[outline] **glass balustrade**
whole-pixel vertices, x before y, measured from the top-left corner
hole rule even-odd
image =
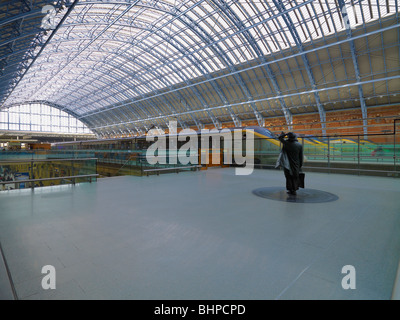
[[[66,159],[68,158],[53,159],[49,158],[45,159],[36,159],[35,157],[28,159],[24,159],[25,155],[11,159],[0,154],[0,190],[8,190],[40,187],[96,181],[97,175],[97,158],[84,158]]]

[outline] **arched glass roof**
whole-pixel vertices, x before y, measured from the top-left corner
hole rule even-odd
[[[73,113],[100,135],[142,132],[152,126],[166,127],[168,119],[176,119],[181,127],[198,126],[211,123],[218,127],[223,122],[232,121],[239,126],[242,120],[255,119],[261,124],[266,117],[284,116],[289,125],[294,114],[318,113],[323,124],[326,111],[358,107],[366,118],[368,105],[399,103],[400,85],[399,0],[270,0],[262,1],[238,0],[234,1],[214,0],[205,1],[151,0],[77,0],[62,2],[36,2],[37,9],[48,3],[60,11],[55,18],[57,29],[38,32],[43,39],[33,52],[31,61],[20,56],[20,64],[16,63],[19,79],[2,88],[2,107],[36,99],[54,103]]]

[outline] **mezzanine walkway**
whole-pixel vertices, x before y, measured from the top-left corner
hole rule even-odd
[[[257,197],[252,191],[259,188],[284,186],[283,172],[273,170],[256,170],[251,176],[236,176],[233,168],[145,177],[120,177],[100,179],[97,183],[50,187],[0,192],[0,241],[18,299],[280,299],[391,299],[400,253],[400,179],[317,173],[307,173],[305,186],[334,194],[338,197],[335,201],[320,203],[298,203]],[[56,290],[43,290],[41,269],[44,265],[53,265],[56,270]],[[344,275],[341,271],[344,265],[353,265],[356,271],[356,290],[344,290],[340,284]],[[0,299],[13,298],[4,268],[0,267]]]

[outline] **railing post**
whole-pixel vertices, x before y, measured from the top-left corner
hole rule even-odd
[[[71,169],[72,175],[73,176],[75,176],[74,164],[74,160],[72,159],[71,158],[72,171]],[[75,185],[75,178],[72,179],[73,185]]]
[[[328,168],[328,173],[330,173],[330,138],[328,135],[328,148],[327,146],[328,150],[327,152]]]
[[[31,166],[31,179],[34,179],[33,170],[33,166],[34,160],[33,162],[33,157],[32,155]],[[34,181],[32,181],[31,184],[31,188],[34,189]]]
[[[358,142],[358,157],[357,155],[358,159],[358,175],[360,175],[360,135],[358,135],[357,144]]]
[[[394,171],[396,171],[396,136],[394,133],[393,149],[393,155],[394,167]]]
[[[394,161],[394,177],[398,176],[397,175],[396,170],[396,121],[400,120],[399,119],[395,119],[394,122],[394,140],[393,144],[394,148],[392,149],[394,149],[394,153],[393,157]]]

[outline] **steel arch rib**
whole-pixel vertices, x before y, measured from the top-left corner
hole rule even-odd
[[[47,81],[48,81],[48,80],[47,79]],[[204,101],[204,100],[203,99],[203,101]],[[215,122],[215,121],[214,120],[214,122]]]
[[[283,18],[290,32],[298,47],[300,52],[304,53],[303,45],[300,38],[298,33],[295,28],[292,20],[288,14],[284,5],[281,0],[273,0],[274,3],[279,11],[283,14]],[[314,95],[319,113],[320,117],[321,125],[323,134],[326,135],[326,113],[321,103],[320,97],[318,92],[315,92]],[[317,89],[313,73],[310,66],[307,56],[304,54],[301,55],[311,86],[313,90]]]
[[[365,138],[367,137],[368,133],[368,123],[367,118],[368,118],[366,105],[363,92],[362,85],[358,85],[358,91],[359,95],[363,121],[363,127]],[[356,79],[359,83],[361,81],[360,72],[359,68],[357,55],[354,43],[354,41],[350,40],[349,43],[352,58]],[[347,10],[345,4],[343,0],[338,0],[339,6],[341,9],[344,20],[348,19],[348,15]],[[350,26],[344,22],[345,25],[347,37],[349,39],[352,39],[352,32]]]
[[[212,80],[207,72],[200,62],[200,61],[195,58],[196,57],[186,56],[187,59],[191,60],[193,59],[192,63],[196,67],[202,72],[204,76],[211,80]],[[173,45],[177,50],[183,54],[184,52],[183,45],[179,43],[176,39],[161,37],[167,41],[174,41]],[[214,81],[210,81],[222,100],[228,100],[224,96],[221,90],[218,85]],[[138,64],[148,72],[150,72],[147,68],[142,65]],[[177,68],[173,67],[173,69],[174,69],[176,74],[180,74],[179,73]],[[150,89],[154,92],[160,92],[156,89],[154,88]],[[181,74],[182,81],[188,80],[183,76]],[[125,57],[121,54],[119,54],[119,57]],[[113,40],[115,41],[119,41],[121,40],[115,39]],[[172,86],[170,85],[166,85],[166,87]],[[151,50],[146,52],[151,53]],[[214,122],[218,125],[220,124],[216,122]],[[144,50],[147,48],[141,48]],[[136,60],[138,58],[135,58],[135,62]],[[169,68],[172,68],[170,65]],[[127,60],[125,61],[129,61],[131,60]],[[159,57],[154,56],[157,58]]]
[[[265,62],[265,57],[252,35],[248,32],[240,19],[236,15],[232,10],[231,7],[226,5],[226,3],[219,0],[212,0],[229,19],[233,22],[236,27],[240,32],[246,39],[258,58]],[[248,99],[251,104],[257,120],[261,126],[263,123],[263,118],[252,101],[253,99],[248,89],[239,73],[239,82],[242,83],[243,88]],[[285,119],[287,124],[290,129],[292,128],[292,115],[290,111],[287,107],[284,99],[279,99]],[[278,96],[281,91],[279,86],[273,73],[269,65],[265,65],[264,68]]]

